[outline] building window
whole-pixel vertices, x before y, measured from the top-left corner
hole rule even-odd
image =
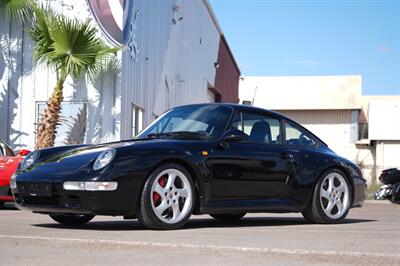
[[[368,123],[359,123],[359,133],[358,140],[367,139],[368,139]]]
[[[132,137],[134,137],[143,130],[143,119],[144,109],[136,105],[133,105],[132,108]]]
[[[58,146],[68,144],[83,144],[85,140],[87,121],[87,102],[77,102],[62,102],[61,104],[60,125],[57,126],[57,133],[55,141],[55,146]],[[42,101],[36,102],[36,106],[35,117],[36,125],[39,126],[43,113],[47,106],[47,102]],[[37,139],[36,135],[37,129],[36,127],[35,136],[35,142]]]

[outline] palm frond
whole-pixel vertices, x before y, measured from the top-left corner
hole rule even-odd
[[[50,29],[55,22],[58,15],[55,13],[48,7],[41,6],[34,9],[35,17],[35,23],[33,27],[28,31],[33,41],[37,42],[36,43],[34,54],[34,59],[39,62],[42,61],[47,64],[47,55],[52,49],[53,40],[50,34]]]
[[[105,64],[111,59],[113,54],[117,52],[120,48],[110,48],[98,35],[96,28],[92,27],[88,22],[83,22],[76,19],[71,19],[59,14],[55,15],[47,12],[37,12],[37,22],[31,32],[31,36],[37,43],[35,54],[35,59],[39,61],[43,61],[48,65],[52,66],[66,75],[71,75],[78,79],[84,74],[92,76],[103,69]]]
[[[1,0],[0,3],[0,15],[4,16],[16,22],[23,23],[25,22],[32,17],[33,9],[36,3],[32,0]]]

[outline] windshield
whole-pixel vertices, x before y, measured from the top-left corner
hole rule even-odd
[[[179,134],[183,134],[187,136],[193,136],[197,134],[200,135],[211,138],[218,138],[222,134],[228,119],[232,111],[230,107],[215,105],[195,105],[193,106],[187,106],[174,108],[167,112],[156,120],[137,136],[135,138],[142,138],[162,136],[175,136]]]

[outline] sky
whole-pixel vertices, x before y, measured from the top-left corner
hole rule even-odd
[[[209,0],[230,47],[241,70],[243,76],[253,75],[262,76],[311,75],[362,75],[363,85],[363,94],[367,95],[376,94],[400,94],[400,0],[268,0]]]

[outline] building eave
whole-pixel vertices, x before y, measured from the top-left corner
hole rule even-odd
[[[231,56],[236,68],[240,76],[241,72],[239,66],[235,58],[229,45],[227,41],[220,25],[212,8],[208,0],[203,0],[204,5],[205,5],[210,16],[215,26],[221,37],[221,39],[225,44],[230,55]]]

